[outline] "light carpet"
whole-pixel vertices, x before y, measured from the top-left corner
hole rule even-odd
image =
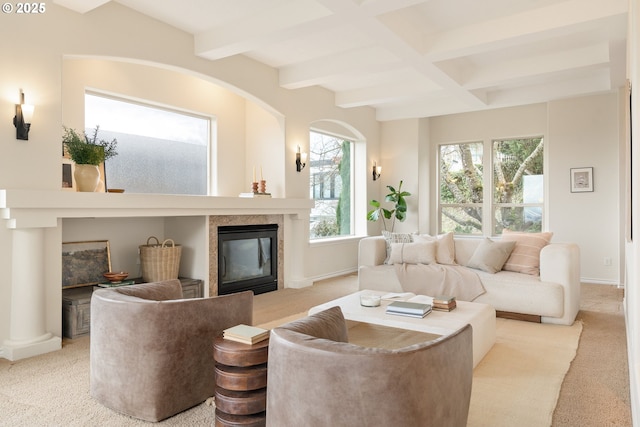
[[[575,355],[583,324],[576,322],[573,327],[537,324],[497,318],[497,343],[475,370],[468,426],[517,426],[526,427],[549,426],[562,381]],[[89,395],[89,337],[72,340],[64,340],[63,350],[15,362],[0,360],[0,426],[136,426],[152,424],[115,413],[96,402]],[[210,426],[214,424],[214,408],[206,402],[158,424],[169,425]],[[270,328],[305,315],[301,313],[262,325]]]

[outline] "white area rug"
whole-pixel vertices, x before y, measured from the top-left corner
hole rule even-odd
[[[574,357],[582,328],[581,322],[571,327],[535,324],[498,318],[496,345],[474,371],[474,382],[468,426],[509,426],[530,427],[549,426],[562,381]],[[89,395],[89,337],[64,342],[63,350],[15,362],[0,359],[0,426],[139,426],[152,424],[115,413],[96,402]],[[214,424],[214,407],[204,403],[158,424],[180,426],[210,426]],[[267,324],[270,328],[299,317],[302,313]]]
[[[498,318],[497,323],[497,342],[474,371],[472,395],[468,427],[513,427],[539,427],[551,425],[553,413],[563,380],[576,353],[582,329],[582,322],[576,321],[572,327],[556,325],[540,324]]]

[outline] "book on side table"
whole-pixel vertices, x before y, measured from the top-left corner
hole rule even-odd
[[[260,342],[269,338],[270,332],[269,330],[253,326],[242,324],[223,330],[223,339],[234,341],[251,345]]]
[[[394,301],[387,306],[386,311],[387,314],[398,315],[421,318],[424,317],[430,313],[432,309],[432,305],[430,304],[417,302],[405,301]]]

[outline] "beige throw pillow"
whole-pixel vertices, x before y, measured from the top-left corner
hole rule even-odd
[[[425,234],[421,235],[415,235],[413,240],[417,242],[424,241],[432,241],[437,243],[436,250],[436,259],[438,264],[456,265],[455,258],[455,253],[454,236],[453,232],[450,232],[436,237]]]
[[[413,233],[394,233],[384,230],[383,229],[382,234],[386,241],[386,257],[384,263],[389,265],[389,258],[391,254],[391,243],[409,243],[413,242]]]
[[[504,242],[496,242],[486,237],[477,247],[466,266],[494,274],[501,270],[504,264],[510,255],[516,243],[512,241]]]
[[[391,253],[389,259],[389,264],[401,264],[405,263],[412,264],[436,264],[436,241],[432,242],[423,242],[401,243],[391,243]]]
[[[551,232],[531,233],[515,232],[505,229],[504,228],[501,241],[511,241],[515,242],[515,246],[510,256],[503,267],[504,270],[539,276],[540,272],[540,252],[544,246],[550,243],[553,233]]]

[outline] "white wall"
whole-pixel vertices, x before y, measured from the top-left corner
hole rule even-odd
[[[583,280],[597,283],[620,284],[620,217],[619,164],[620,148],[618,92],[550,103],[444,116],[427,119],[398,121],[382,124],[384,184],[394,182],[403,176],[410,190],[421,197],[410,199],[410,217],[398,230],[413,231],[420,225],[420,232],[435,233],[437,228],[436,206],[430,195],[436,195],[436,152],[438,144],[474,141],[488,141],[501,138],[539,136],[545,137],[547,218],[544,228],[554,233],[553,241],[577,242],[581,249],[581,275]],[[595,188],[594,193],[570,193],[568,168],[594,166]],[[419,217],[428,219],[419,223],[414,210],[418,205],[430,211],[428,215],[421,213]],[[603,266],[604,257],[612,258],[612,266]],[[421,161],[429,171],[416,172]],[[428,120],[428,128],[420,122]],[[422,184],[430,179],[430,186]]]
[[[621,210],[619,164],[620,148],[618,93],[552,102],[549,106],[549,175],[550,184],[548,201],[550,207],[549,230],[554,231],[554,240],[576,242],[581,250],[581,276],[583,281],[599,283],[621,283],[620,270],[620,214]],[[570,168],[594,167],[594,192],[570,193]],[[612,258],[612,266],[604,266],[604,258]]]

